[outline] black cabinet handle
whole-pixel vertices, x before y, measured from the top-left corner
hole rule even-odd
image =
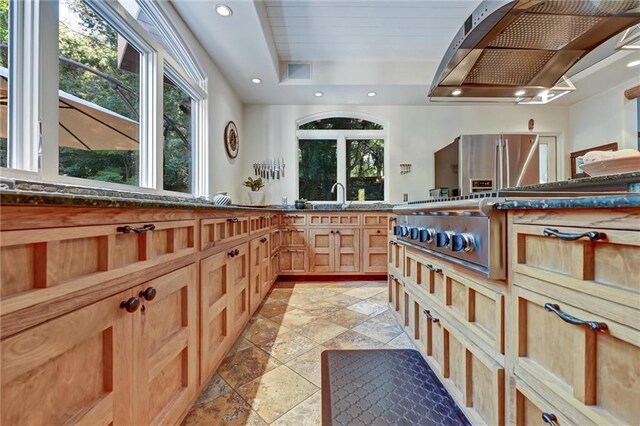
[[[432,315],[430,311],[425,309],[423,312],[427,317],[430,320],[435,323],[438,323],[440,320]]]
[[[608,329],[607,323],[603,323],[594,321],[587,321],[581,320],[573,316],[561,311],[559,305],[550,303],[545,303],[544,308],[547,312],[552,312],[559,316],[562,320],[568,323],[575,325],[583,325],[587,327],[593,331],[604,331]]]
[[[395,245],[397,244],[397,242],[392,240],[388,242],[390,243],[388,244]]]
[[[229,218],[228,217],[227,222],[234,223],[238,222],[239,221],[238,218]]]
[[[340,234],[340,231],[336,231],[336,234]]]
[[[425,264],[426,268],[435,273],[439,273],[442,272],[442,269],[435,267],[434,266],[430,264]]]
[[[552,426],[557,426],[558,424],[556,415],[555,415],[551,413],[545,413],[543,412],[541,417],[542,417],[543,422],[544,422]]]
[[[156,297],[157,291],[154,287],[149,287],[143,291],[140,291],[139,296],[144,298],[145,300],[150,301],[154,299]]]
[[[379,234],[381,233],[381,230],[379,230],[375,231]]]
[[[130,226],[125,226],[117,227],[117,232],[126,233],[134,232],[138,234],[146,233],[146,232],[155,230],[155,228],[156,228],[154,224],[147,224],[139,228],[137,228]]]
[[[260,216],[260,219],[268,219],[268,217],[266,216]]]
[[[228,252],[228,256],[231,257],[235,257],[236,255],[236,250],[232,250]]]
[[[127,313],[128,312],[131,313],[136,312],[140,305],[140,299],[136,297],[132,297],[125,301],[121,302],[120,307],[121,309],[125,309]]]
[[[265,243],[267,240],[266,236],[265,238],[264,236],[261,240],[260,238],[260,242]]]
[[[591,231],[580,234],[578,233],[567,233],[558,231],[557,229],[545,228],[543,232],[546,237],[554,236],[563,240],[570,241],[577,240],[583,238],[587,238],[592,241],[597,240],[601,240],[606,239],[606,234],[599,232],[595,231]]]
[[[335,234],[333,233],[336,231],[332,230],[330,232],[331,234]]]
[[[389,274],[389,277],[393,280],[397,279],[396,278],[393,274]]]

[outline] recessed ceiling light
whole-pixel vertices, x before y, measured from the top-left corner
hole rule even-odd
[[[640,65],[640,60],[635,60],[633,61],[628,63],[627,66],[628,67],[634,67]]]
[[[369,97],[374,97],[378,94],[377,93],[372,91],[373,92],[368,92],[367,95]]]
[[[515,92],[515,96],[521,96],[525,95],[526,91],[524,90],[519,90]]]
[[[259,84],[263,81],[259,78],[255,77],[251,79],[252,82],[256,84]]]
[[[233,13],[232,9],[228,6],[224,4],[221,4],[217,5],[215,10],[220,16],[227,17],[231,16]]]
[[[319,91],[318,91],[314,93],[314,96],[318,97],[322,97],[324,94],[323,92]]]
[[[454,96],[459,96],[462,92],[462,90],[460,89],[457,89],[453,90],[451,94]]]

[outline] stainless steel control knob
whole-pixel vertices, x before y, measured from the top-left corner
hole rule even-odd
[[[420,229],[419,236],[419,241],[422,242],[430,243],[434,243],[436,236],[436,230],[431,228],[422,228],[424,229]]]
[[[450,245],[451,237],[453,233],[454,232],[448,231],[444,231],[442,232],[437,232],[435,241],[436,243],[436,247],[449,247]]]
[[[450,247],[452,251],[458,251],[469,252],[474,249],[474,239],[472,235],[467,233],[463,233],[461,234],[454,234],[451,238]]]

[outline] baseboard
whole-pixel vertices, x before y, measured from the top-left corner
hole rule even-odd
[[[388,277],[386,274],[376,274],[344,275],[335,274],[315,275],[306,274],[304,275],[279,275],[276,281],[283,281],[287,282],[296,281],[302,282],[311,281],[368,281],[376,281],[381,280],[386,281]]]

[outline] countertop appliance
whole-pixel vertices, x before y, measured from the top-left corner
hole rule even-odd
[[[450,144],[435,152],[434,156],[435,172],[435,188],[449,188],[449,195],[453,196],[466,195],[477,192],[530,185],[539,184],[539,143],[538,136],[533,134],[497,134],[493,135],[464,135],[457,138]]]
[[[640,22],[640,0],[556,0],[552,1],[534,0],[504,1],[484,0],[466,20],[448,48],[436,73],[429,94],[432,99],[443,98],[450,101],[467,98],[493,98],[532,99],[545,90],[552,89],[568,70],[585,55],[615,35]]]

